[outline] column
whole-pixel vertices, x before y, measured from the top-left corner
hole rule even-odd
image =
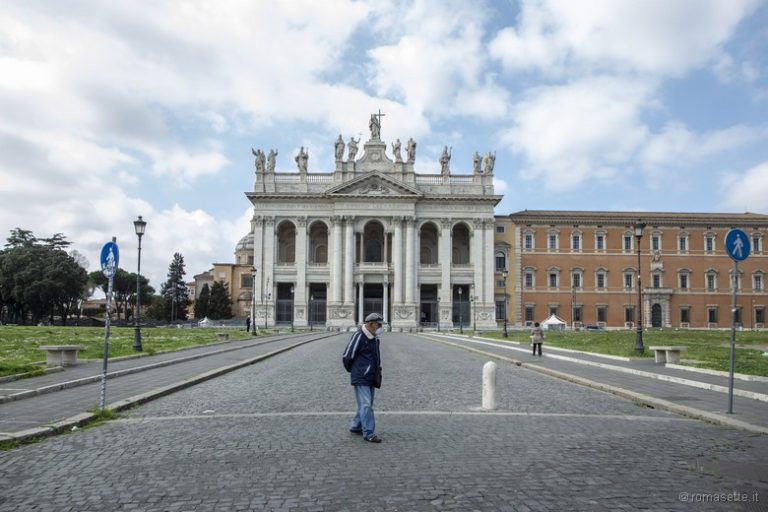
[[[441,286],[439,294],[441,306],[450,306],[452,298],[451,287],[451,261],[452,257],[451,244],[451,239],[452,235],[451,228],[451,220],[447,218],[443,218],[440,223],[441,225],[441,230],[439,242],[439,260],[441,267]]]
[[[495,306],[495,219],[486,219],[485,224],[485,241],[484,246],[486,251],[485,268],[485,280],[484,278],[485,292],[484,297],[480,297],[488,306]],[[512,272],[511,262],[508,255],[506,259],[509,272],[508,279],[508,284],[512,282],[515,278]]]
[[[330,290],[329,303],[336,304],[342,301],[341,287],[342,281],[342,219],[338,216],[331,217],[333,234],[332,241],[332,248],[331,285]]]
[[[388,280],[385,275],[385,277],[383,284],[383,316],[386,322],[392,323],[391,322],[389,311],[389,284]]]
[[[302,216],[297,219],[297,224],[295,245],[296,249],[295,254],[296,281],[294,289],[294,326],[303,326],[307,325],[308,316],[307,303],[306,278],[307,254],[307,217]],[[305,311],[305,314],[297,314],[301,311]]]
[[[264,316],[264,321],[267,326],[274,323],[269,321],[271,316],[270,311],[273,298],[271,295],[274,284],[275,239],[275,216],[265,217],[264,236],[264,270],[263,274],[264,280],[264,299],[265,303]]]
[[[409,216],[406,220],[406,242],[405,246],[406,250],[406,263],[405,268],[406,272],[405,277],[405,302],[408,304],[414,304],[415,263],[414,250],[414,229],[415,219]]]
[[[263,240],[264,235],[263,218],[260,216],[254,216],[252,221],[253,225],[253,236],[254,240],[253,255],[253,265],[257,270],[256,281],[255,279],[253,291],[254,295],[253,300],[257,303],[263,303],[264,297],[264,286],[265,282],[264,271],[264,244]],[[255,318],[251,320],[256,321]]]
[[[354,217],[345,216],[345,237],[344,260],[344,296],[343,300],[345,304],[354,304],[354,272],[353,274],[354,266],[355,243],[354,236]]]
[[[358,283],[359,296],[358,299],[358,324],[362,324],[364,320],[364,280]]]
[[[394,217],[393,220],[394,229],[393,242],[393,268],[394,286],[393,307],[402,304],[402,291],[403,275],[402,252],[402,217]]]
[[[485,263],[483,219],[473,219],[473,229],[471,235],[471,243],[470,241],[471,251],[470,260],[472,264],[474,277],[475,289],[474,293],[481,297],[485,297],[483,274],[483,268]]]

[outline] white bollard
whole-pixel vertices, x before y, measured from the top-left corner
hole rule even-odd
[[[493,362],[484,363],[483,370],[482,397],[482,409],[487,410],[492,410],[496,409],[496,373],[497,365]]]

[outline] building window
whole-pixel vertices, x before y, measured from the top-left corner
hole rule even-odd
[[[548,276],[549,280],[549,288],[558,288],[558,273],[556,272],[550,272]]]
[[[634,322],[634,306],[632,305],[627,305],[629,306],[625,306],[625,310],[624,321],[627,322]]]
[[[573,272],[571,276],[572,286],[572,288],[577,289],[581,289],[582,285],[581,281],[581,277],[582,277],[580,272]]]
[[[496,226],[496,233],[504,233],[505,231],[505,227],[503,226]]]
[[[526,233],[524,237],[524,248],[527,250],[532,250],[534,247],[534,239],[533,234],[527,233]]]
[[[505,281],[503,280],[497,280],[496,283],[496,287],[499,288],[504,288],[505,286]]]
[[[548,237],[548,249],[554,250],[557,249],[558,245],[558,238],[557,234],[551,233]]]
[[[506,318],[505,311],[505,301],[501,300],[502,301],[496,301],[495,305],[496,307],[496,319],[499,320],[503,320]]]
[[[526,323],[530,323],[534,322],[534,307],[532,306],[526,306],[524,316],[525,314],[525,321]]]
[[[623,240],[623,244],[624,252],[632,252],[632,243],[633,237],[630,235],[624,235]]]
[[[714,273],[710,272],[706,274],[706,289],[709,291],[715,291],[717,287],[716,284],[716,276]]]
[[[653,274],[652,277],[652,287],[655,289],[661,288],[661,276],[658,274]]]
[[[597,306],[597,321],[600,322],[606,322],[607,314],[607,308],[604,306]]]
[[[624,272],[624,288],[626,289],[630,289],[634,287],[634,273],[630,272],[626,272],[625,274]]]
[[[715,237],[712,235],[707,235],[705,238],[705,250],[707,253],[711,253],[715,251]]]
[[[690,310],[688,307],[684,307],[680,309],[680,322],[683,323],[690,323]]]
[[[596,277],[596,288],[601,290],[606,288],[606,273],[601,271],[602,272],[597,272]]]
[[[708,307],[707,314],[709,323],[715,323],[715,325],[718,321],[718,312],[716,307]]]
[[[605,249],[605,235],[603,234],[598,234],[597,233],[595,242],[596,250],[600,251],[604,251]]]
[[[573,311],[573,321],[576,322],[582,322],[582,307],[580,306],[574,306]]]
[[[659,235],[652,235],[651,240],[651,249],[654,251],[659,251],[660,249],[660,239]]]
[[[765,322],[765,309],[761,307],[759,308],[755,308],[755,322],[757,323],[764,324]]]
[[[680,253],[686,253],[688,250],[688,238],[687,234],[682,234],[678,236],[678,249]]]
[[[688,290],[689,288],[689,277],[687,273],[681,273],[679,276],[679,285],[680,289],[684,290]]]
[[[524,285],[526,289],[532,289],[534,286],[534,275],[533,271],[526,271],[524,275]]]
[[[252,288],[253,286],[253,276],[250,274],[241,274],[240,277],[240,287],[243,288]]]
[[[553,316],[559,317],[559,307],[557,306],[550,306],[549,309],[549,314],[550,316],[555,315]]]
[[[502,252],[496,252],[496,271],[502,271],[506,269],[506,257],[504,253]]]
[[[752,238],[752,252],[756,254],[761,253],[762,251],[762,237],[758,234],[754,234]]]
[[[763,275],[758,273],[753,275],[753,290],[756,291],[762,291],[763,289]]]
[[[572,248],[571,246],[572,251],[576,251],[577,252],[581,250],[581,235],[577,234],[573,234],[572,237]]]

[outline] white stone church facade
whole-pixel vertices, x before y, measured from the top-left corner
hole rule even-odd
[[[394,330],[428,327],[450,328],[475,324],[478,329],[496,329],[495,311],[494,208],[502,197],[494,194],[493,171],[495,155],[489,154],[483,159],[475,152],[472,174],[455,175],[450,172],[450,154],[445,150],[440,161],[441,174],[415,174],[416,143],[410,140],[403,160],[398,139],[392,146],[390,159],[387,144],[381,140],[381,116],[372,115],[369,124],[371,135],[358,159],[355,139],[345,145],[340,135],[336,143],[336,169],[332,172],[318,173],[308,172],[308,157],[303,148],[296,157],[298,173],[274,173],[274,151],[266,162],[262,150],[255,151],[257,168],[254,190],[245,194],[253,205],[252,227],[254,279],[252,313],[256,326],[292,325],[298,328],[310,327],[353,328],[370,312],[381,312]]]

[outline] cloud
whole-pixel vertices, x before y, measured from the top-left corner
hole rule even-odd
[[[489,46],[492,57],[499,60],[507,70],[536,70],[549,74],[618,71],[660,76],[664,75],[677,76],[710,63],[717,64],[723,57],[723,45],[730,37],[740,22],[758,6],[758,0],[709,1],[685,0],[670,2],[647,2],[640,0],[595,0],[576,2],[568,0],[553,0],[549,1],[530,0],[523,1],[517,27],[507,27],[501,30]]]
[[[614,166],[621,165],[631,158],[648,136],[647,127],[640,121],[640,112],[648,100],[650,85],[641,82],[609,78],[589,78],[561,86],[542,87],[531,91],[524,100],[513,107],[514,126],[502,134],[502,140],[514,151],[522,154],[528,159],[528,166],[523,172],[523,179],[541,180],[547,188],[561,190],[576,186],[590,179],[604,179],[615,174]]]
[[[736,211],[768,212],[768,162],[763,162],[741,173],[730,173],[723,176],[720,185],[720,207]]]

